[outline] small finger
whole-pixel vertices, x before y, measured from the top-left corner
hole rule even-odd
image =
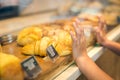
[[[76,36],[79,40],[80,31],[79,33],[79,25],[76,21],[73,25],[75,30]]]
[[[76,35],[77,33],[77,28],[76,30],[77,26],[75,22],[73,22],[73,27],[75,31]]]
[[[101,15],[99,18],[99,26],[100,30],[104,30],[105,25],[106,27],[106,22],[105,21],[102,17]]]
[[[76,23],[78,26],[79,32],[83,32],[84,34],[84,29],[82,25],[81,26],[81,22],[77,19],[76,18]]]
[[[78,25],[79,33],[78,31],[79,34],[77,36],[80,41],[81,36],[82,37],[86,37],[84,35],[84,27],[81,25],[79,20],[76,20],[76,21]]]
[[[75,36],[73,32],[71,31],[70,30],[70,34],[73,42],[75,42],[76,37]]]

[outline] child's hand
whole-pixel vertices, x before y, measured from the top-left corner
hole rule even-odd
[[[101,43],[99,44],[104,45],[105,44],[107,40],[105,30],[104,29],[106,25],[105,21],[100,17],[98,17],[99,19],[99,26],[95,28],[95,31],[98,43]]]
[[[72,44],[72,48],[73,56],[74,60],[77,60],[75,59],[82,56],[86,56],[87,55],[86,44],[86,40],[84,34],[84,30],[82,26],[81,27],[80,22],[77,21],[73,23],[74,28],[75,30],[75,34],[72,32],[70,32],[72,39],[73,43]]]

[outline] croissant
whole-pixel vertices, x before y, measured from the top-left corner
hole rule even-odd
[[[34,49],[35,45],[35,43],[33,43],[25,45],[22,49],[22,53],[26,54],[27,55],[35,55],[33,54],[37,55],[35,52],[34,54],[35,50],[34,52],[35,47]]]
[[[68,55],[72,53],[72,48],[63,44],[64,43],[58,43],[55,48],[59,55],[60,56],[64,56]]]
[[[49,37],[43,37],[41,40],[37,41],[34,42],[34,43],[26,45],[22,48],[22,53],[26,54],[27,55],[33,55],[46,56],[46,49],[48,46],[51,40]]]
[[[56,50],[60,56],[64,56],[70,54],[72,49],[71,48],[71,41],[70,43],[71,39],[70,34],[69,33],[65,31],[60,31],[62,32],[58,35],[53,36],[49,37],[45,37],[41,38],[42,39],[31,44],[25,45],[22,49],[22,53],[29,55],[36,55],[43,56],[47,56],[46,50],[48,46],[49,48],[50,45],[54,45],[53,46]]]
[[[40,28],[36,27],[30,27],[23,29],[19,34],[17,39],[17,43],[20,45],[25,46],[23,45],[29,44],[37,40],[40,40],[42,36],[42,30]]]
[[[48,46],[50,42],[50,38],[48,37],[43,37],[40,42],[39,49],[40,56],[46,56],[47,54],[46,53],[46,49]]]
[[[62,43],[67,46],[71,47],[72,43],[71,34],[70,36],[69,32],[62,30],[60,30],[58,36],[58,40],[61,44]]]
[[[56,30],[54,34],[54,36],[52,36],[53,41],[50,43],[53,44],[56,50],[60,56],[65,56],[65,55],[68,55],[71,54],[72,49],[71,49],[71,46],[72,46],[72,40],[70,35],[69,32],[66,31],[64,30],[59,29],[59,30]],[[54,43],[54,44],[53,43]]]

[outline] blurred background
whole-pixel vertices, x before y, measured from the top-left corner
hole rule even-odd
[[[108,13],[114,16],[115,17],[119,15],[120,10],[119,6],[120,8],[120,0],[0,0],[0,19],[12,18],[13,17],[29,15],[44,13],[48,13],[53,11],[56,12],[57,17],[58,16],[70,16],[77,15],[77,14],[85,12],[95,14],[99,12],[100,12],[104,15],[108,15]]]

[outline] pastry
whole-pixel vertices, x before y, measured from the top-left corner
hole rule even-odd
[[[22,53],[28,55],[33,55],[46,56],[47,55],[46,52],[46,48],[48,47],[51,40],[49,37],[44,37],[40,40],[36,41],[33,43],[26,45],[22,48]]]
[[[27,55],[36,55],[43,56],[47,56],[46,50],[48,46],[49,48],[50,45],[54,45],[53,46],[59,54],[60,56],[67,55],[71,53],[71,45],[72,43],[70,34],[66,31],[62,30],[59,30],[59,33],[61,34],[57,34],[53,36],[49,37],[43,37],[42,39],[31,44],[25,45],[22,49],[22,53],[26,54]]]
[[[68,55],[72,53],[72,47],[68,46],[67,47],[64,43],[60,43],[60,41],[56,46],[55,48],[59,55],[60,56],[64,56]]]
[[[40,56],[46,56],[47,55],[46,50],[46,49],[48,46],[51,40],[49,37],[43,37],[40,42],[39,48],[40,46],[39,50]]]
[[[42,30],[40,28],[36,27],[30,27],[23,29],[19,34],[17,39],[17,43],[20,45],[25,46],[23,45],[29,44],[37,40],[40,40],[42,36]]]
[[[15,56],[8,54],[7,54],[0,52],[0,80],[24,80],[24,77],[22,69],[20,63],[20,59],[19,59]]]

